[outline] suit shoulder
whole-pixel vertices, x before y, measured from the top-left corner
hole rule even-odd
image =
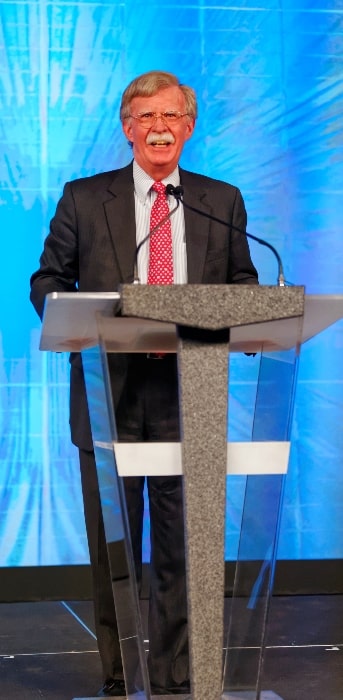
[[[196,188],[202,188],[211,191],[217,191],[215,192],[224,191],[228,191],[235,192],[239,191],[238,187],[237,187],[230,183],[201,174],[188,171],[180,169],[180,179],[183,184],[191,185]]]
[[[129,165],[122,168],[112,170],[98,173],[87,177],[77,178],[66,183],[66,186],[71,188],[73,192],[77,193],[89,191],[90,192],[95,192],[101,190],[106,190],[114,181],[132,181],[132,165]]]

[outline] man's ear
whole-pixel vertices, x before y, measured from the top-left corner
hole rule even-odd
[[[125,135],[128,141],[132,143],[132,135],[131,120],[129,119],[125,119],[122,123],[122,128]]]
[[[195,119],[193,118],[189,118],[189,120],[187,124],[186,139],[186,140],[190,139],[193,133],[195,126]]]

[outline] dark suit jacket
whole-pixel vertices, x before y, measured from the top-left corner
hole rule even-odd
[[[73,181],[66,184],[50,226],[50,232],[46,239],[38,270],[31,276],[31,300],[38,313],[42,317],[46,293],[57,291],[116,291],[121,283],[129,283],[133,281],[136,246],[136,236],[133,171],[131,164],[124,168]],[[247,241],[244,235],[195,213],[185,209],[185,224],[188,282],[209,284],[232,283],[257,284],[257,274],[251,260]],[[186,202],[192,206],[242,229],[246,227],[246,213],[242,197],[238,189],[226,183],[180,169],[180,176]],[[71,408],[70,417],[72,438],[73,442],[84,449],[92,449],[87,405],[84,387],[80,354],[71,353]],[[127,360],[125,356],[112,356],[111,361],[111,375],[115,401],[122,391],[127,371]]]

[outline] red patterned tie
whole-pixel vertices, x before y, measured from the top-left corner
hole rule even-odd
[[[155,284],[164,285],[173,283],[173,263],[171,223],[169,218],[164,224],[162,224],[150,238],[148,279],[148,284]],[[161,182],[156,182],[152,185],[152,189],[158,194],[151,209],[150,224],[150,232],[169,212],[169,210],[166,193],[166,186]]]

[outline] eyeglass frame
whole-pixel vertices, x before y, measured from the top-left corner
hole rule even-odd
[[[158,118],[161,118],[165,124],[169,127],[170,125],[167,120],[165,115],[169,113],[176,116],[175,124],[184,116],[190,116],[189,113],[181,113],[177,110],[169,110],[169,111],[157,113],[158,112],[146,112],[141,113],[136,116],[131,114],[129,114],[127,118],[133,118],[138,121],[143,128],[150,129],[154,125]],[[150,126],[144,126],[140,121],[141,118],[144,117],[144,114],[151,114],[151,117],[153,120]]]

